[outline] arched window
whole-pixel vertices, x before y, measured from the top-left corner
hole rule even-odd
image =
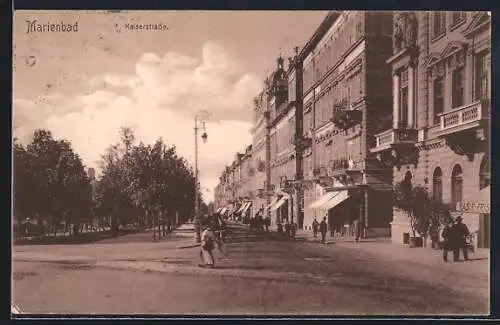
[[[463,173],[461,168],[458,164],[453,168],[452,175],[452,205],[452,209],[456,209],[457,205],[458,202],[462,201],[462,192],[463,182],[462,175]]]
[[[489,156],[485,155],[482,160],[481,162],[479,174],[480,184],[480,189],[482,189],[490,185],[490,165]]]
[[[441,169],[438,167],[434,170],[433,177],[433,198],[438,201],[442,203],[443,196],[442,173]]]

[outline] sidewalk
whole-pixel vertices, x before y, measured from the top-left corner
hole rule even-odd
[[[120,241],[115,243],[107,241],[85,244],[49,245],[36,245],[14,246],[12,256],[13,260],[22,261],[36,260],[41,261],[60,261],[88,263],[94,261],[111,260],[127,260],[132,261],[162,259],[168,257],[177,257],[187,255],[179,250],[183,248],[190,248],[199,247],[199,244],[194,244],[194,228],[192,224],[186,224],[180,226],[165,237],[159,240],[153,241],[152,236],[152,230],[139,234],[125,235],[120,237]],[[134,240],[132,237],[137,237],[141,237],[140,241]],[[127,236],[131,237],[128,243]]]
[[[485,277],[489,276],[489,249],[477,249],[474,253],[470,253],[470,262],[452,262],[452,253],[449,252],[448,264],[442,261],[442,251],[424,247],[414,248],[391,242],[389,238],[384,237],[363,239],[356,243],[353,237],[339,237],[331,238],[328,233],[326,247],[346,249],[361,254],[370,255],[374,258],[393,264],[415,265],[417,267],[430,267],[433,269],[441,269],[450,271],[464,276]],[[307,232],[302,230],[297,232],[297,238],[302,238],[309,242],[316,242],[320,245],[320,238],[314,238],[311,231]]]

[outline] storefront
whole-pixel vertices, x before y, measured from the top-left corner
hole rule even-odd
[[[322,221],[323,217],[327,217],[328,228],[332,234],[336,233],[349,235],[349,227],[353,220],[359,216],[359,204],[354,214],[352,212],[352,208],[349,202],[352,202],[354,197],[352,189],[334,180],[333,187],[323,188],[321,194],[316,201],[312,202],[308,208],[317,210],[318,222]]]
[[[490,224],[490,211],[491,201],[490,192],[491,192],[490,185],[482,189],[474,195],[471,196],[462,201],[457,203],[457,210],[467,216],[463,219],[467,219],[468,216],[474,220],[478,220],[474,222],[475,226],[471,231],[475,234],[475,242],[478,248],[490,248],[490,235],[491,231]]]
[[[287,204],[290,198],[288,194],[282,193],[278,193],[275,197],[271,203],[268,208],[271,213],[275,213],[274,218],[271,218],[271,224],[274,225],[284,223],[284,221],[288,219],[288,212],[289,204]]]

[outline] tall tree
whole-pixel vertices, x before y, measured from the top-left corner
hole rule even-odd
[[[31,143],[25,147],[17,142],[14,143],[14,177],[15,213],[18,218],[34,217],[40,226],[47,225],[55,231],[62,220],[71,223],[79,224],[85,221],[88,216],[88,210],[90,206],[90,185],[81,159],[73,150],[69,142],[65,140],[55,140],[50,132],[46,130],[35,130]]]

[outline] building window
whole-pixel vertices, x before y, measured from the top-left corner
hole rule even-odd
[[[439,114],[443,112],[444,110],[444,77],[440,76],[433,80],[433,105],[434,123],[439,123],[440,119]]]
[[[482,54],[477,57],[476,62],[476,88],[475,99],[478,100],[485,99],[489,99],[489,69],[487,57],[487,54]]]
[[[451,187],[452,192],[451,195],[452,199],[451,201],[453,210],[457,208],[457,203],[462,201],[462,192],[463,182],[462,175],[463,173],[461,168],[460,165],[456,165],[453,169],[452,174],[452,189]]]
[[[490,185],[490,163],[488,155],[485,155],[481,161],[479,178],[480,180],[480,189],[482,189]]]
[[[452,77],[452,107],[455,108],[463,105],[464,103],[464,95],[465,91],[464,86],[464,67],[460,67],[453,70]]]
[[[446,20],[445,16],[445,12],[434,12],[433,15],[433,37],[437,37],[441,35],[445,32],[445,20]]]
[[[453,11],[451,15],[451,26],[454,26],[465,20],[466,16],[465,12],[459,11]]]
[[[443,188],[442,183],[442,172],[440,168],[438,168],[440,167],[436,168],[433,174],[433,198],[438,201],[442,203],[443,195],[443,191],[442,193]]]

